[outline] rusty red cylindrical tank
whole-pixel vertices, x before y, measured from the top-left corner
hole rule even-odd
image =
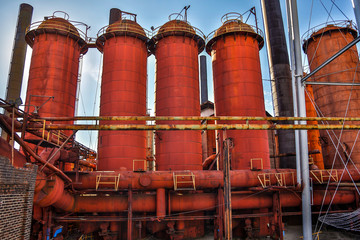
[[[87,50],[87,44],[78,30],[67,20],[63,18],[53,17],[39,23],[34,23],[26,35],[26,41],[33,49],[32,54],[27,91],[25,111],[29,111],[30,113],[37,112],[40,117],[70,117],[74,116],[79,64],[79,60],[80,54],[85,54]],[[71,122],[61,122],[69,124]]]
[[[184,21],[180,20],[172,20],[161,26],[156,35],[152,39],[152,48],[157,60],[156,65],[156,99],[155,108],[156,116],[200,116],[199,81],[198,53],[202,51],[204,47],[204,40],[198,35],[194,28]],[[202,170],[202,158],[201,135],[201,131],[157,131],[156,136],[156,158],[157,170]],[[166,121],[158,121],[157,124],[199,124],[198,122],[190,121],[186,122]]]
[[[100,116],[146,116],[147,58],[148,54],[146,45],[147,37],[144,30],[139,24],[134,21],[126,19],[122,19],[99,31],[99,36],[96,43],[98,48],[103,54],[103,66],[101,90],[100,111]],[[99,133],[97,170],[115,170],[126,169],[132,171],[135,163],[146,160],[146,138],[145,131],[100,131]],[[118,124],[145,124],[145,122],[133,121],[125,121]],[[102,124],[109,124],[109,121],[103,121]]]
[[[258,116],[265,117],[264,99],[260,66],[259,51],[263,46],[263,38],[259,35],[258,30],[253,28],[249,25],[242,22],[238,19],[231,19],[225,21],[221,27],[215,31],[213,35],[206,45],[206,52],[212,56],[214,86],[215,108],[215,112],[216,116]],[[266,131],[259,131],[231,130],[226,132],[226,137],[233,139],[233,144],[231,164],[232,169],[250,169],[252,164],[253,167],[266,169],[270,168],[268,139],[268,135]],[[224,122],[217,121],[221,123],[234,124],[239,122],[230,121]],[[221,133],[220,142],[223,138]]]
[[[351,27],[351,22],[344,21],[334,25],[328,25],[318,30],[315,30],[304,43],[303,48],[308,58],[310,69],[312,71],[326,60],[352,41],[357,36],[357,32]],[[360,115],[360,95],[355,92],[351,86],[338,86],[314,85],[313,88],[315,101],[323,116],[328,117],[355,117]],[[359,61],[356,45],[327,65],[312,77],[312,81],[319,82],[327,82],[358,83],[360,80],[360,70],[357,66]],[[351,159],[360,167],[360,144],[359,140],[354,147],[353,145],[358,131],[344,130],[328,131],[336,146],[338,142],[333,133],[339,138],[341,136],[341,146],[339,146],[339,153],[345,162],[348,157],[348,155],[352,149]],[[324,158],[324,163],[326,168],[331,168],[335,159],[334,168],[342,168],[344,167],[338,155],[335,157],[336,149],[326,130],[320,132],[322,143]],[[352,124],[350,121],[345,124]]]
[[[309,152],[313,152],[316,151],[320,153],[311,154],[311,158],[314,165],[315,165],[320,169],[324,169],[324,164],[322,150],[321,145],[320,134],[319,130],[315,129],[316,130],[308,130],[308,142]],[[313,87],[310,85],[306,85],[305,99],[306,109],[306,116],[309,117],[317,117],[317,115],[315,107],[313,104],[314,98],[313,91]],[[319,121],[307,121],[307,124],[313,125],[317,125]],[[309,162],[311,162],[310,160],[309,158]]]

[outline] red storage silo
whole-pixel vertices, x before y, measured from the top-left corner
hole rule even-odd
[[[239,20],[240,15],[239,13],[236,19],[228,19],[227,14],[223,18],[227,19],[220,28],[215,31],[206,45],[206,52],[212,56],[214,86],[215,108],[215,112],[216,116],[253,116],[266,117],[263,92],[261,71],[260,66],[259,51],[262,47],[264,43],[258,29],[246,24]],[[266,169],[270,168],[268,137],[267,131],[259,130],[231,130],[226,132],[227,138],[231,138],[233,143],[231,165],[232,169],[239,169],[262,168]],[[218,123],[227,124],[238,124],[244,122],[234,121],[218,121]],[[224,137],[220,135],[220,141]]]
[[[80,54],[85,54],[87,50],[87,44],[82,37],[87,37],[66,19],[53,16],[42,22],[32,24],[26,35],[26,41],[33,49],[32,54],[27,91],[25,110],[31,113],[38,112],[40,117],[74,117],[79,64],[79,60]],[[66,131],[68,134],[72,131]]]
[[[352,27],[351,22],[347,21],[342,21],[335,24],[328,25],[320,29],[309,32],[307,39],[304,43],[303,48],[308,57],[311,72],[317,67],[352,41],[357,36],[357,32]],[[356,88],[350,86],[322,85],[313,85],[313,89],[315,102],[318,108],[325,117],[345,117],[358,117],[360,114],[360,95],[355,92]],[[360,70],[357,66],[359,62],[357,48],[354,46],[315,74],[311,80],[316,82],[345,83],[359,83],[360,79]],[[358,131],[346,130],[339,130],[329,131],[330,137],[326,130],[321,130],[320,133],[324,159],[325,168],[331,168],[333,164],[336,148],[333,144],[338,145],[338,139],[341,135],[341,146],[339,146],[339,152],[345,162],[352,149],[351,159],[360,167],[360,142],[358,141],[353,149],[354,142]],[[343,168],[344,166],[337,154],[335,161],[334,168]],[[347,122],[344,124],[357,124],[352,122]],[[352,163],[348,165],[352,168]]]
[[[202,51],[204,47],[204,40],[198,35],[194,28],[184,21],[180,20],[171,20],[159,28],[158,33],[151,39],[152,43],[151,47],[156,57],[155,110],[157,116],[200,116],[199,79],[198,53]],[[156,131],[156,162],[157,170],[202,170],[202,158],[201,135],[201,131]],[[157,124],[200,124],[200,122],[192,121],[157,121]]]
[[[146,44],[148,39],[142,27],[135,21],[127,19],[120,19],[120,20],[100,30],[98,35],[100,35],[96,41],[98,49],[103,53],[103,67],[101,89],[100,112],[100,116],[146,116],[147,61],[148,54]],[[97,169],[102,171],[123,170],[127,170],[132,171],[135,166],[146,164],[146,136],[145,131],[100,131],[99,133]],[[145,121],[122,121],[117,124],[145,124]],[[102,121],[101,124],[109,124],[109,121]]]

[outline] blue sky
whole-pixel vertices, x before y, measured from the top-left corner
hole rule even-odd
[[[137,14],[137,21],[143,27],[149,30],[151,26],[157,27],[168,21],[168,16],[172,13],[179,12],[185,5],[192,5],[188,11],[188,21],[194,26],[198,28],[206,35],[221,26],[221,17],[228,12],[236,12],[243,13],[255,5],[259,26],[263,31],[263,27],[260,0],[226,0],[222,1],[208,0],[170,0],[166,1],[154,0],[106,0],[102,1],[88,0],[30,0],[25,2],[34,7],[33,18],[32,22],[43,20],[43,16],[51,16],[54,11],[63,11],[69,14],[71,20],[83,22],[91,27],[88,34],[91,37],[96,37],[98,30],[108,24],[109,11],[112,7]],[[301,35],[309,29],[309,21],[311,27],[333,20],[355,19],[352,8],[351,0],[298,0],[298,6]],[[0,97],[5,99],[5,93],[12,48],[19,5],[24,1],[13,0],[1,1],[0,18],[2,34],[0,34]],[[81,87],[78,115],[98,115],[99,93],[101,89],[96,90],[101,77],[99,74],[101,55],[96,49],[92,49],[84,56]],[[151,55],[148,59],[148,108],[153,109],[154,95],[154,69],[155,57]],[[260,52],[261,65],[263,79],[269,79],[269,73],[265,46]],[[270,81],[263,80],[264,87],[265,103],[267,111],[272,112]],[[96,137],[95,132],[91,135],[87,132],[77,133],[77,139],[90,143],[91,147],[95,147]],[[25,96],[28,74],[29,64],[32,49],[28,48],[27,57],[27,62],[24,75],[22,94],[22,100]],[[211,68],[211,58],[204,52],[208,59],[208,78],[209,98],[213,101],[212,73]],[[284,19],[286,25],[285,0],[280,0]],[[333,3],[333,2],[341,8],[342,14]],[[326,12],[331,10],[331,18]]]

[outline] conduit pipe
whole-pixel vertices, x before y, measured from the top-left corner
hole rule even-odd
[[[153,190],[161,188],[170,189],[174,188],[173,172],[169,171],[159,171],[153,172],[151,171],[142,173],[129,171],[123,171],[105,172],[98,171],[94,172],[87,172],[83,175],[79,175],[78,183],[73,183],[74,190],[96,189],[96,178],[101,175],[101,182],[114,182],[114,176],[120,175],[120,180],[118,186],[119,189],[127,189],[130,184],[134,190]],[[267,170],[258,171],[244,170],[234,170],[230,172],[232,187],[236,188],[247,187],[254,187],[261,186],[260,180],[263,182],[265,175],[270,176],[270,181],[267,185],[277,185],[278,181],[276,177],[281,178],[284,185],[288,186],[295,186],[296,178],[296,174],[294,169],[271,169]],[[214,189],[223,186],[223,175],[222,171],[191,171],[195,178],[195,183],[196,189],[205,189],[209,188]],[[318,183],[322,178],[324,182],[327,182],[331,170],[310,170],[310,176],[313,180],[314,184]],[[341,182],[351,182],[351,177],[356,181],[360,181],[360,176],[356,171],[350,169],[349,172],[351,176],[346,172],[345,172]],[[332,176],[331,180],[332,182],[343,174],[343,170],[337,170],[333,169],[331,175]],[[97,189],[114,189],[114,185],[101,185],[101,183]],[[75,182],[75,175],[69,177]]]
[[[277,130],[281,129],[286,130],[307,130],[312,129],[327,130],[334,129],[332,130],[345,129],[360,129],[360,125],[350,124],[326,124],[320,125],[298,124],[205,124],[201,125],[197,124],[188,125],[184,124],[160,124],[154,125],[128,124],[116,125],[118,124],[104,125],[76,124],[77,125],[57,124],[45,125],[45,130],[105,130],[109,131],[126,130],[165,130],[169,131],[176,130]],[[36,126],[32,126],[27,129],[31,131],[42,129],[43,127]]]
[[[104,195],[90,196],[73,195],[65,191],[61,195],[53,193],[51,198],[47,196],[46,200],[52,199],[53,206],[67,212],[81,213],[90,212],[120,212],[128,210],[128,196],[122,195],[102,196]],[[216,201],[217,197],[215,193],[204,193],[177,195],[176,193],[172,193],[167,201],[169,204],[171,212],[176,212],[204,210],[215,210],[217,202]],[[245,209],[268,208],[273,207],[273,199],[272,194],[265,193],[261,195],[241,194],[232,194],[232,209]],[[132,208],[134,212],[156,212],[156,196],[152,194],[142,193],[134,194],[132,204]],[[282,207],[297,207],[301,205],[301,200],[299,194],[291,192],[281,192],[280,196]],[[355,201],[355,194],[351,191],[337,191],[332,204],[349,204]],[[314,191],[313,199],[314,205],[321,205],[325,190]],[[330,203],[334,191],[328,191],[324,204],[327,205]],[[41,207],[49,206],[50,201],[35,202]]]

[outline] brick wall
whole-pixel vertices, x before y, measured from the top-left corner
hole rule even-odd
[[[31,226],[34,190],[36,177],[37,166],[29,164],[24,168],[14,168],[7,158],[0,156],[0,240],[11,239],[11,240],[24,239],[29,239]]]

